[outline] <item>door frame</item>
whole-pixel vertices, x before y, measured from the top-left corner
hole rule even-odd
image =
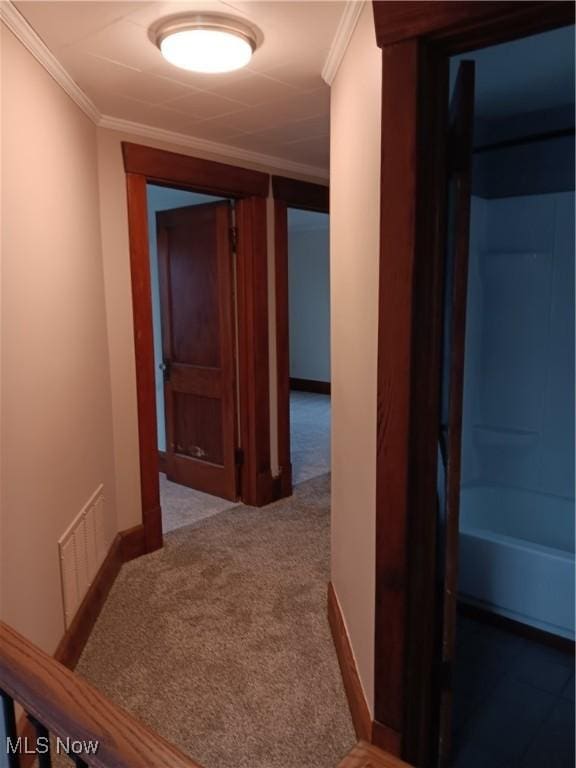
[[[437,436],[439,404],[442,279],[444,257],[445,181],[446,160],[444,150],[448,96],[448,60],[451,55],[515,39],[574,23],[574,6],[567,2],[381,2],[373,1],[377,43],[382,50],[381,219],[378,356],[377,465],[374,743],[420,766],[433,766],[435,734],[433,700],[444,670],[435,667],[437,637],[435,572]]]
[[[280,476],[281,498],[292,494],[291,440],[290,435],[290,370],[289,347],[289,275],[288,252],[288,208],[292,208],[329,214],[329,187],[279,176],[272,176],[272,191],[274,199],[275,295],[276,303],[276,351],[278,459]]]
[[[123,141],[122,150],[126,179],[136,372],[141,497],[146,552],[162,547],[162,525],[159,484],[151,284],[148,240],[147,183],[173,187],[235,200],[237,240],[238,384],[239,390],[240,434],[243,462],[240,468],[242,501],[253,506],[261,506],[274,500],[274,485],[270,464],[269,360],[268,335],[267,221],[266,206],[270,182],[269,174],[261,172]]]

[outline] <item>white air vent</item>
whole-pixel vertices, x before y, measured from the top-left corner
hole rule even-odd
[[[108,551],[104,514],[105,514],[105,500],[101,484],[88,502],[76,517],[59,540],[60,566],[66,628],[69,626],[100,567]]]

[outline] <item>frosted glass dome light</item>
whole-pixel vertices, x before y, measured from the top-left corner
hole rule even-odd
[[[200,17],[192,17],[170,25],[160,31],[157,42],[163,56],[168,62],[180,68],[199,73],[221,73],[236,70],[248,64],[256,47],[256,43],[252,30],[240,21],[230,18],[216,17],[212,18],[205,15]]]

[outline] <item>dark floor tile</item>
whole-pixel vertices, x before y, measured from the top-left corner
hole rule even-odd
[[[492,695],[483,703],[465,731],[463,739],[471,744],[482,745],[505,763],[519,760],[534,737],[534,733],[539,729],[551,711],[556,701],[555,697],[507,676],[500,683]]]
[[[550,658],[548,654],[540,652],[546,649],[538,648],[529,648],[516,660],[512,664],[509,670],[510,674],[516,679],[548,693],[557,694],[563,690],[571,675],[570,668]]]
[[[508,768],[509,764],[501,755],[492,751],[481,743],[466,741],[460,747],[455,749],[453,760],[450,765],[451,768]]]
[[[573,673],[570,678],[564,687],[561,693],[562,697],[574,702],[575,698],[575,688],[576,686],[575,677]]]
[[[559,698],[548,718],[537,732],[534,739],[527,749],[520,764],[521,768],[574,768],[576,756],[575,751],[574,702]]]
[[[459,697],[455,697],[453,701],[453,734],[455,742],[459,742],[463,731],[477,712],[481,703],[477,697],[461,695]]]
[[[454,695],[456,704],[466,700],[477,703],[487,698],[496,688],[503,678],[503,670],[500,664],[492,662],[480,664],[473,660],[468,659],[464,661],[457,660],[454,667]]]
[[[543,660],[566,667],[574,672],[575,661],[574,654],[559,650],[555,648],[531,641],[526,641],[526,654],[538,659]]]
[[[472,662],[483,668],[489,666],[499,666],[503,671],[526,651],[526,640],[515,635],[484,624],[480,630],[463,639],[457,651],[457,658],[465,662]]]

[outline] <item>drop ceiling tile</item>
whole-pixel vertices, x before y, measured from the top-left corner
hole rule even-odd
[[[231,9],[226,4],[217,0],[182,0],[174,2],[139,2],[133,4],[136,8],[126,17],[131,21],[146,29],[165,18],[190,12],[214,12],[231,14]]]
[[[83,39],[87,36],[103,28],[134,10],[134,2],[102,2],[97,0],[85,1],[58,0],[53,2],[37,1],[15,2],[17,9],[29,22],[50,49],[54,51],[63,46],[73,44]]]
[[[314,118],[295,121],[285,121],[273,127],[253,132],[253,135],[269,141],[277,142],[283,144],[291,142],[299,141],[313,137],[326,137],[329,132],[329,120],[324,116]]]
[[[240,82],[253,74],[247,69],[243,69],[227,73],[221,73],[209,74],[192,72],[173,66],[161,57],[154,66],[146,70],[152,74],[159,75],[192,87],[199,90],[210,90],[214,87],[224,83],[229,84],[234,84]]]
[[[95,102],[97,106],[101,108],[98,102],[98,94],[108,91],[126,96],[148,104],[158,104],[191,94],[194,90],[175,81],[146,73],[94,56],[87,55],[78,58],[69,69],[76,81]]]
[[[162,62],[163,58],[158,48],[149,38],[146,30],[126,20],[120,20],[99,31],[89,35],[80,42],[59,52],[62,57],[69,59],[73,55],[93,55],[129,66],[141,70],[150,69]]]
[[[222,82],[213,84],[209,91],[217,94],[240,101],[249,106],[256,106],[277,101],[283,98],[295,95],[299,92],[295,87],[271,78],[253,73],[248,73],[246,77],[233,83]]]
[[[197,91],[183,98],[179,98],[171,101],[166,104],[171,109],[181,112],[194,119],[201,120],[222,116],[242,110],[245,106],[244,104],[206,91]]]
[[[193,132],[196,122],[184,114],[168,110],[159,105],[152,105],[124,96],[108,92],[99,95],[98,104],[103,114],[143,124],[189,135]]]
[[[325,84],[321,77],[320,70],[315,70],[308,66],[303,65],[301,62],[287,62],[283,64],[272,66],[266,69],[264,73],[267,76],[280,81],[289,83],[300,90],[309,91],[324,88]]]
[[[245,108],[240,111],[227,115],[225,119],[228,126],[237,133],[248,133],[265,127],[269,127],[278,123],[279,119],[267,105],[262,107]],[[221,118],[205,121],[214,124]]]

